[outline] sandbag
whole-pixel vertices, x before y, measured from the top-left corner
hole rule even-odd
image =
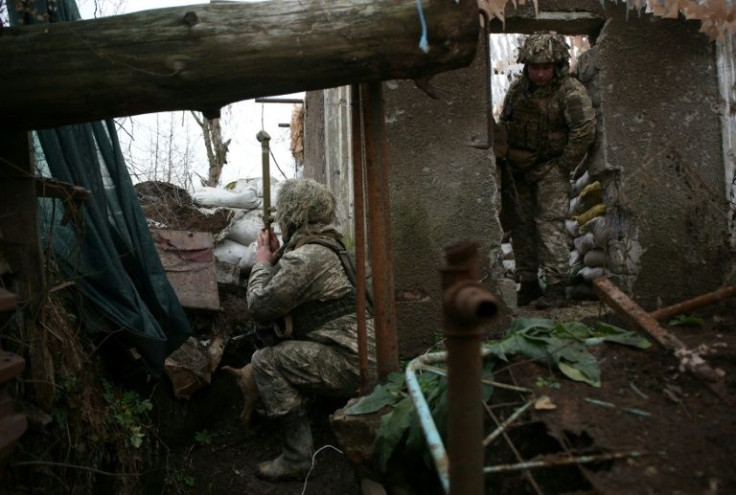
[[[222,233],[222,238],[232,240],[247,246],[256,240],[260,231],[264,226],[261,210],[253,210],[247,211],[243,210],[239,210],[234,216],[229,225]]]
[[[565,228],[568,234],[572,237],[576,237],[580,234],[579,227],[578,223],[574,220],[570,219],[566,219],[565,222]]]
[[[237,266],[241,261],[242,258],[248,254],[248,246],[239,243],[230,239],[224,239],[217,243],[213,250],[214,255],[216,260],[222,262]]]
[[[605,273],[603,267],[594,267],[587,267],[587,266],[580,270],[579,275],[584,280],[588,282],[592,282],[596,278],[602,277]]]
[[[603,202],[603,189],[599,181],[595,181],[584,188],[581,192],[579,196],[582,202],[587,205],[592,206],[597,204]]]
[[[604,250],[600,248],[595,248],[586,252],[583,259],[584,265],[592,268],[601,267],[605,266],[606,260],[606,254]]]
[[[605,216],[599,216],[591,219],[587,222],[579,227],[580,234],[593,233],[596,245],[602,247],[607,246],[610,238],[611,238],[609,226]]]
[[[572,196],[579,196],[582,191],[586,186],[590,184],[591,178],[588,171],[587,171],[573,183],[572,188]]]
[[[598,203],[581,214],[576,216],[573,216],[572,219],[577,221],[579,225],[582,225],[590,220],[595,217],[605,215],[606,211],[606,205],[602,203]]]
[[[585,234],[574,239],[573,242],[576,250],[582,255],[586,253],[591,249],[598,247],[595,242],[593,233],[589,233]]]
[[[236,192],[224,189],[206,187],[194,193],[192,196],[194,203],[202,206],[235,208],[249,210],[258,208],[262,205],[262,200],[259,196],[257,187],[255,186],[244,188]]]
[[[569,265],[572,266],[583,262],[583,257],[577,249],[573,249],[569,254]]]
[[[585,212],[587,208],[579,196],[576,196],[571,199],[569,203],[568,216],[573,217],[581,214]]]

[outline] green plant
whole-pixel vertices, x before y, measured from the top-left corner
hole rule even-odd
[[[535,386],[538,388],[549,388],[560,389],[560,383],[552,379],[546,377],[538,376],[535,382]]]
[[[106,420],[128,431],[128,435],[127,439],[131,446],[138,448],[141,446],[145,437],[144,428],[148,423],[148,413],[153,407],[151,403],[148,399],[142,399],[135,391],[127,390],[122,390],[103,380],[103,395],[108,405],[109,414]]]
[[[210,445],[212,441],[211,434],[205,429],[195,433],[194,437],[194,441],[202,445]]]

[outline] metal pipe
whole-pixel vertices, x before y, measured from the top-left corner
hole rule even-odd
[[[368,355],[366,325],[366,287],[365,252],[364,185],[363,146],[362,115],[360,101],[360,90],[358,85],[351,85],[351,130],[352,134],[353,184],[354,234],[356,261],[357,322],[359,365],[361,380],[359,394],[364,395],[369,392]]]
[[[447,265],[442,271],[443,307],[443,320],[448,358],[448,427],[450,495],[481,495],[483,491],[483,468],[484,448],[483,444],[482,363],[481,346],[482,334],[481,323],[497,315],[498,311],[497,301],[478,281],[478,242],[463,241],[448,245],[445,249]]]
[[[524,470],[574,464],[582,464],[605,461],[613,460],[632,457],[639,457],[643,454],[635,450],[630,452],[570,457],[553,457],[546,460],[529,461],[510,465],[502,465],[492,466],[484,468],[484,474],[490,474],[521,470]]]
[[[366,170],[368,205],[368,218],[371,262],[373,269],[373,280],[374,318],[376,337],[376,355],[378,376],[379,380],[383,380],[392,372],[399,371],[398,346],[396,331],[396,307],[394,294],[392,248],[391,244],[390,193],[388,186],[389,169],[387,157],[382,87],[380,82],[361,83],[361,105],[363,110],[366,156]]]
[[[683,313],[701,308],[705,306],[714,304],[728,298],[736,296],[736,286],[728,286],[717,290],[682,302],[674,305],[658,309],[654,311],[650,312],[650,316],[656,319],[666,319]]]
[[[267,97],[254,98],[256,103],[272,103],[295,104],[303,104],[305,99],[297,98],[289,98]]]
[[[416,371],[422,368],[425,363],[445,360],[448,355],[444,351],[420,356],[410,361],[405,370],[405,377],[408,390],[416,411],[439,478],[445,493],[450,491],[450,479],[448,475],[448,456],[440,435],[435,424],[429,407],[416,377]]]

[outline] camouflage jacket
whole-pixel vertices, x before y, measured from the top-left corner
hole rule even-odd
[[[594,140],[596,127],[595,112],[590,98],[584,86],[576,78],[566,75],[555,79],[547,86],[532,90],[532,84],[525,75],[513,81],[506,95],[500,119],[502,124],[506,126],[508,148],[526,151],[533,153],[535,164],[541,164],[554,159],[564,170],[571,171],[578,165]]]
[[[258,262],[253,266],[249,279],[246,298],[249,310],[256,321],[268,321],[289,315],[300,307],[312,302],[337,300],[354,291],[354,287],[350,281],[337,254],[329,248],[318,244],[310,244],[300,245],[299,240],[306,235],[297,231],[274,266],[267,262]],[[320,326],[299,338],[330,344],[335,344],[352,353],[357,353],[357,316],[354,310],[349,314],[343,315]],[[368,340],[369,360],[374,361],[375,342],[372,317],[366,314],[366,327]],[[294,332],[299,334],[299,329],[295,328]]]

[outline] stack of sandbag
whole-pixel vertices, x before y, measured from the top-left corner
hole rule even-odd
[[[257,235],[264,226],[263,217],[263,182],[261,178],[238,179],[221,189],[206,187],[192,195],[194,203],[205,208],[225,208],[232,211],[230,222],[225,228],[215,235],[214,255],[216,260],[218,283],[243,284],[255,261]],[[271,215],[273,213],[281,183],[271,178]],[[271,226],[280,239],[279,227],[274,222]]]
[[[566,228],[573,241],[574,248],[570,254],[570,286],[568,290],[568,297],[572,299],[592,299],[596,298],[591,282],[596,278],[606,274],[606,246],[608,245],[609,231],[606,224],[606,206],[603,200],[603,189],[599,181],[592,181],[587,172],[574,183],[572,188],[573,196],[570,202],[569,217],[566,221]]]

